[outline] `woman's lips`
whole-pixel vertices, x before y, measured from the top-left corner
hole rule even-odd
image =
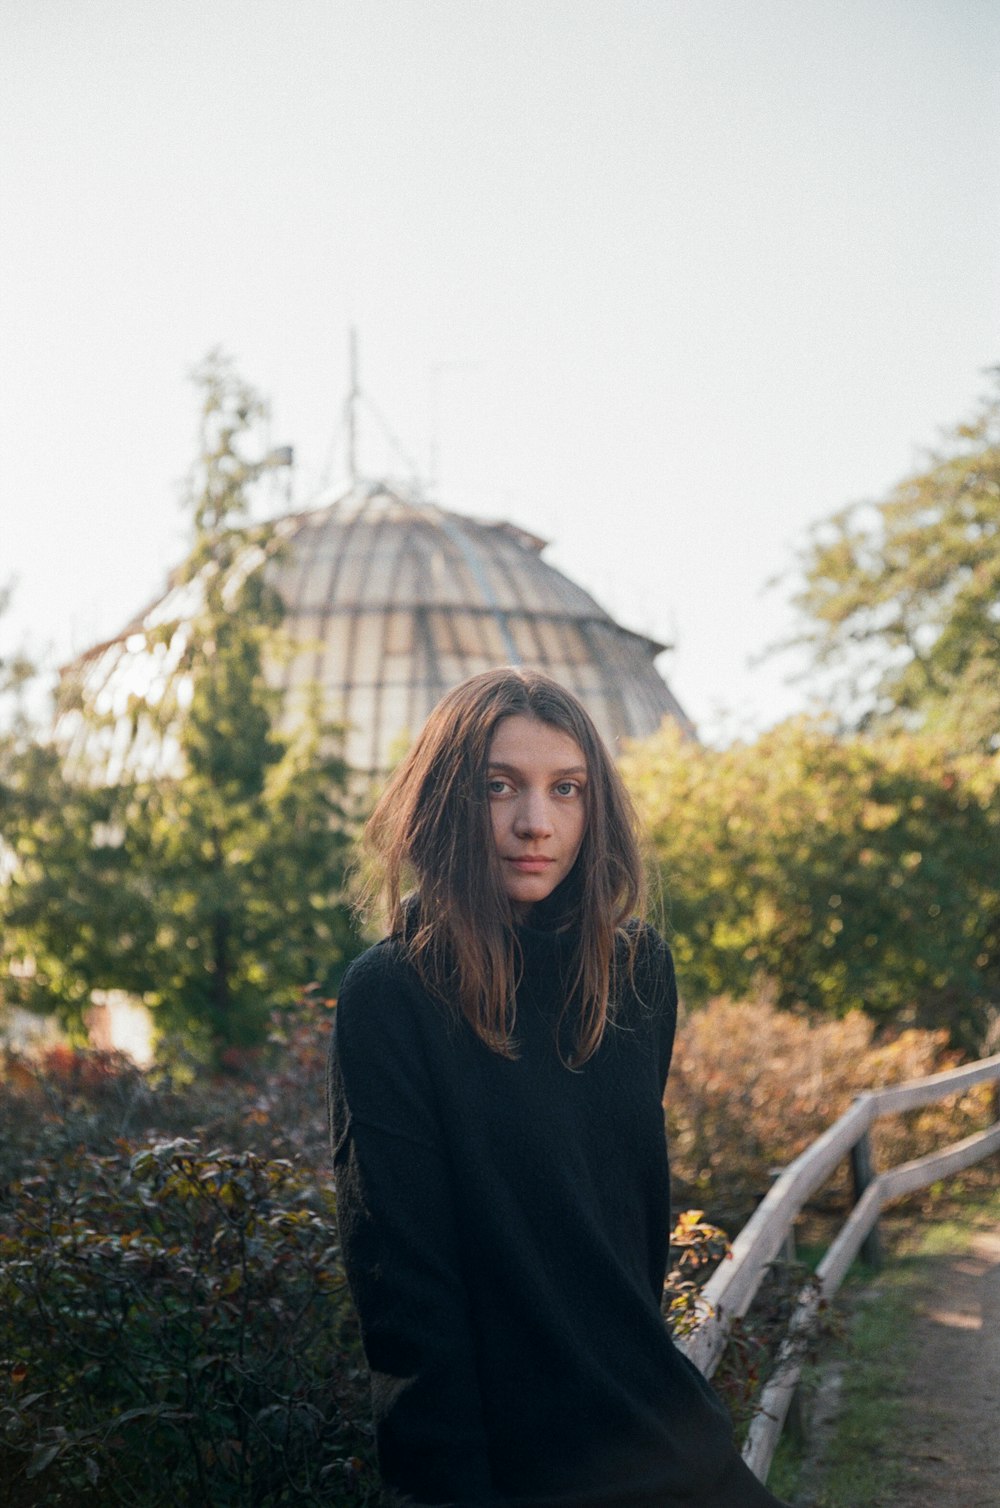
[[[540,856],[524,856],[507,859],[507,862],[520,872],[530,874],[542,872],[555,861],[551,858]]]

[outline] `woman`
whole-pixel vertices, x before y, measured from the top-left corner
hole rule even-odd
[[[672,1344],[659,1312],[669,1241],[669,1191],[662,1100],[675,1027],[676,993],[670,952],[653,931],[632,919],[642,900],[641,868],[628,795],[587,713],[571,695],[540,673],[505,669],[478,675],[445,695],[376,806],[366,834],[382,875],[373,891],[389,902],[390,935],[348,969],[338,1005],[331,1060],[330,1105],[342,1249],[371,1370],[378,1456],[386,1485],[413,1503],[578,1508],[773,1508],[777,1502],[742,1464],[725,1411],[706,1382]]]

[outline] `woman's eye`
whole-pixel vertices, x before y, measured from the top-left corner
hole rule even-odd
[[[498,777],[488,780],[487,785],[487,790],[489,795],[502,795],[509,787],[509,783],[503,779]]]
[[[580,788],[575,781],[564,781],[559,783],[555,788],[557,794],[561,796],[571,796],[578,793]]]

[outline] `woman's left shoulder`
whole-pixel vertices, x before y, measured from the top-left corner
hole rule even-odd
[[[625,926],[620,941],[619,964],[625,971],[635,994],[648,1010],[664,1007],[672,1011],[676,1009],[676,989],[674,965],[670,948],[658,930],[651,924],[639,918],[632,918]]]
[[[672,955],[668,944],[654,925],[638,917],[632,917],[623,928],[623,943],[638,965],[640,961],[652,966],[660,965],[672,969]]]
[[[652,1031],[659,1074],[659,1093],[663,1091],[669,1069],[677,1020],[678,998],[673,959],[668,945],[654,925],[634,917],[624,930],[628,939],[619,996],[621,1019],[641,1028],[644,1037]]]

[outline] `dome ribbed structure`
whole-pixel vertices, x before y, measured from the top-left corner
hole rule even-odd
[[[543,670],[580,697],[613,751],[622,738],[648,735],[668,716],[692,734],[691,724],[653,664],[664,645],[620,627],[586,592],[540,558],[546,541],[508,522],[486,522],[445,510],[386,483],[359,483],[335,502],[276,521],[282,549],[266,568],[285,605],[284,649],[269,668],[272,681],[283,690],[284,724],[291,729],[310,705],[346,728],[345,758],[356,771],[386,772],[444,692],[471,674],[505,663]],[[195,582],[173,587],[118,637],[83,656],[73,668],[84,684],[85,700],[114,718],[125,714],[130,692],[148,688],[170,676],[170,644],[147,648],[146,633],[159,624],[183,620]],[[99,760],[111,779],[116,765],[160,766],[167,751],[140,753],[132,729],[107,743]]]

